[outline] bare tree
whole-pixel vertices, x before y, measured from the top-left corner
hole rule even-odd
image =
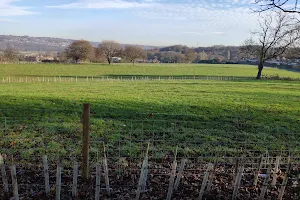
[[[298,0],[255,0],[255,3],[261,7],[256,11],[261,12],[262,12],[270,10],[277,10],[282,11],[286,13],[295,13],[300,14],[300,9],[298,5]]]
[[[101,52],[106,58],[109,64],[111,64],[112,60],[113,57],[118,55],[119,54],[121,49],[121,45],[118,43],[114,41],[105,40],[100,44],[99,45],[99,52]]]
[[[83,40],[79,40],[74,42],[66,48],[65,52],[67,57],[74,60],[77,64],[79,61],[80,60],[89,60],[93,58],[94,54],[94,49],[92,45],[89,41]]]
[[[126,46],[124,50],[124,54],[126,58],[130,60],[133,64],[134,65],[136,59],[143,59],[147,57],[146,53],[144,49],[138,46]]]
[[[253,39],[247,40],[242,47],[242,52],[248,52],[248,56],[256,57],[258,60],[258,72],[256,78],[259,79],[261,78],[263,68],[266,61],[271,59],[276,58],[281,55],[298,42],[300,38],[300,32],[299,25],[293,22],[293,19],[289,16],[281,12],[276,12],[276,16],[274,18],[270,13],[262,17],[260,23],[260,30],[256,32],[253,32]]]
[[[18,54],[19,54],[12,45],[8,44],[5,46],[7,46],[5,50],[3,52],[3,59],[7,62],[15,62],[19,61]]]
[[[4,52],[0,50],[0,62],[5,62],[4,53]]]
[[[193,50],[192,49],[188,49],[185,53],[184,56],[185,54],[185,61],[188,63],[195,61],[197,57],[197,53]]]

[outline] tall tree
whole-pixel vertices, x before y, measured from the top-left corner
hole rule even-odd
[[[92,62],[99,63],[104,63],[106,62],[106,58],[101,52],[99,48],[94,47],[95,55],[92,61]]]
[[[185,54],[185,61],[188,63],[190,63],[196,60],[197,56],[197,54],[194,50],[190,49],[189,49],[185,52],[184,56]]]
[[[137,58],[138,59],[144,59],[148,56],[147,55],[144,49],[138,46],[126,46],[124,50],[124,54],[126,58],[130,60],[133,64],[134,66],[134,64]]]
[[[94,54],[94,49],[92,45],[89,41],[83,40],[77,40],[79,41],[75,41],[70,45],[66,48],[65,52],[67,57],[74,60],[77,64],[78,63],[80,59],[82,61],[85,60],[89,60],[93,58]]]
[[[295,23],[291,17],[281,12],[276,12],[276,16],[274,17],[270,14],[263,16],[260,22],[260,30],[256,32],[253,32],[253,38],[247,41],[242,47],[242,52],[245,52],[249,54],[249,56],[256,56],[258,60],[258,72],[256,78],[259,79],[261,78],[263,68],[266,61],[271,59],[276,58],[281,55],[300,40],[300,32],[299,25]]]
[[[113,57],[118,55],[119,54],[121,50],[121,46],[118,42],[106,40],[105,40],[100,44],[99,45],[99,50],[106,58],[109,64],[111,64]]]
[[[255,2],[260,8],[256,11],[261,12],[262,12],[270,10],[277,10],[282,11],[288,13],[295,13],[300,14],[300,9],[298,5],[298,0],[255,0]]]

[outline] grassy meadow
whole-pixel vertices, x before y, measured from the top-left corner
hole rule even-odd
[[[43,76],[47,77],[55,76],[72,77],[76,76],[81,77],[92,76],[96,77],[103,76],[172,76],[225,76],[248,77],[255,77],[257,70],[257,66],[241,65],[233,65],[211,64],[137,64],[134,66],[131,64],[115,64],[111,65],[103,64],[79,64],[81,65],[72,64],[9,64],[1,65],[0,70],[0,77],[17,76]],[[271,68],[266,68],[262,71],[264,75],[296,78],[300,78],[300,73]]]
[[[194,155],[205,152],[219,151],[223,152],[233,152],[242,149],[262,151],[266,149],[274,150],[299,149],[298,140],[300,133],[300,81],[286,81],[254,80],[250,79],[241,81],[201,80],[138,80],[134,81],[126,80],[104,80],[97,82],[53,82],[19,83],[0,83],[0,128],[2,126],[0,147],[6,152],[15,152],[19,148],[27,149],[16,155],[27,158],[36,153],[52,152],[62,155],[79,154],[81,142],[81,127],[80,118],[82,111],[82,103],[87,102],[91,103],[91,130],[92,139],[102,141],[105,137],[109,142],[112,149],[120,142],[120,137],[127,148],[122,152],[125,156],[137,154],[140,143],[134,146],[131,141],[145,140],[150,139],[165,140],[161,143],[157,142],[156,146],[162,149],[171,149],[178,144],[182,152]],[[0,65],[0,77],[15,76],[80,76],[163,75],[178,76],[182,75],[213,76],[246,76],[253,77],[256,73],[256,67],[239,65],[165,65],[161,64],[133,65],[53,65],[28,64],[24,65]],[[264,74],[288,77],[300,77],[300,73],[268,68],[265,68]],[[98,145],[92,145],[91,152],[96,154]],[[130,139],[130,145],[125,139]]]

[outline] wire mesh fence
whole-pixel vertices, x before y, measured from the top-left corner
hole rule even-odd
[[[155,120],[151,119],[135,120],[119,120],[113,119],[91,118],[90,151],[91,159],[96,159],[98,154],[102,154],[103,144],[107,144],[109,156],[139,158],[145,146],[149,141],[151,148],[151,152],[157,157],[162,157],[172,151],[178,145],[178,155],[188,157],[231,157],[240,156],[251,157],[258,156],[267,151],[273,156],[280,154],[288,155],[291,154],[298,155],[299,151],[299,143],[297,137],[300,135],[296,133],[283,134],[279,133],[253,133],[243,130],[236,129],[229,132],[226,123],[223,124],[211,122],[211,123],[195,121],[167,120]],[[82,146],[82,126],[80,117],[77,119],[39,119],[40,120],[2,117],[0,126],[1,148],[2,152],[8,154],[12,154],[16,157],[27,157],[31,158],[32,154],[42,155],[46,154],[57,159],[60,156],[76,157],[80,154]]]
[[[67,117],[55,118],[39,118],[24,113],[19,117],[0,117],[0,152],[3,157],[9,192],[4,194],[3,199],[13,196],[12,166],[16,165],[16,175],[18,179],[19,195],[26,199],[54,199],[59,187],[61,199],[68,199],[73,196],[75,163],[79,163],[77,176],[78,180],[76,197],[84,199],[95,199],[97,190],[101,198],[122,199],[135,199],[138,189],[142,187],[140,199],[161,199],[170,197],[168,188],[171,188],[171,198],[176,199],[198,199],[202,198],[229,199],[260,199],[261,195],[279,199],[284,187],[284,199],[291,199],[299,198],[299,167],[300,161],[298,133],[283,134],[279,133],[254,133],[240,122],[234,124],[235,129],[227,122],[208,122],[193,120],[194,117],[162,115],[153,117],[154,114],[138,114],[140,119],[108,119],[99,117],[91,111],[90,127],[89,166],[90,175],[89,184],[85,184],[82,174],[82,119],[80,111],[62,110],[61,115],[67,112]],[[47,155],[50,191],[46,193],[45,184],[45,167],[42,160]],[[3,180],[0,186],[0,194],[6,188]],[[139,184],[143,173],[146,178],[145,184]],[[57,182],[58,170],[60,175],[61,184]],[[173,167],[176,175],[171,179]],[[177,178],[181,184],[175,188]],[[100,164],[101,171],[97,173],[97,168]],[[271,181],[276,177],[275,186]],[[100,177],[100,185],[96,182]],[[264,188],[267,188],[264,195]]]

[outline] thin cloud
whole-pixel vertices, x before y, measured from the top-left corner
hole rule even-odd
[[[31,7],[25,7],[13,5],[15,4],[13,3],[21,0],[1,0],[0,3],[0,17],[4,17],[15,16],[29,15],[36,14],[35,12],[30,11]]]
[[[146,0],[142,2],[133,1],[119,0],[80,0],[80,1],[68,4],[64,4],[52,6],[45,6],[48,8],[70,9],[118,9],[140,8],[144,8],[152,6],[154,3],[151,1],[146,1]]]
[[[199,35],[203,35],[205,33],[201,32],[184,32],[184,34],[188,34]]]
[[[171,20],[178,19],[185,19],[187,23],[182,23],[182,28],[186,28],[188,31],[192,29],[204,29],[208,28],[215,29],[234,28],[241,27],[253,26],[253,24],[256,24],[257,16],[250,9],[249,1],[238,0],[232,1],[227,0],[223,1],[216,1],[213,4],[211,1],[201,0],[195,0],[187,2],[186,0],[180,0],[175,3],[166,3],[162,1],[160,3],[158,2],[150,8],[139,9],[133,13],[140,17],[157,19],[160,18],[166,18]],[[212,33],[215,34],[222,34],[220,33]]]

